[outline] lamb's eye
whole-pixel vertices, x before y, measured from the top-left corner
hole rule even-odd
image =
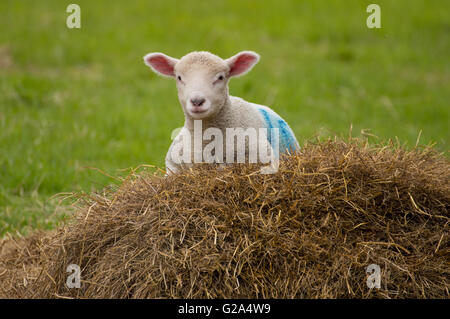
[[[223,75],[220,75],[218,78],[218,80],[223,80],[224,79]]]
[[[177,78],[180,82],[182,80],[181,77],[182,76],[178,76]]]

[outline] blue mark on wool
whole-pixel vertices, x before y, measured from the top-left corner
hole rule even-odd
[[[272,131],[272,126],[270,116],[266,110],[261,108],[259,110],[260,112],[263,116],[266,123],[266,127],[268,128],[267,137],[269,144],[272,144],[272,135],[271,137]]]
[[[291,132],[287,124],[284,120],[280,119],[278,121],[278,125],[280,129],[281,140],[280,145],[280,149],[284,151],[288,150],[289,151],[293,151],[297,149],[297,144],[295,138]]]
[[[280,136],[279,143],[279,151],[283,153],[287,151],[294,151],[298,149],[298,145],[296,141],[295,137],[285,121],[279,117],[276,113],[272,112],[269,113],[266,109],[260,108],[258,110],[262,115],[266,124],[267,129],[268,127],[268,132],[267,136],[268,142],[272,145],[273,138],[272,133],[272,128],[278,128]]]

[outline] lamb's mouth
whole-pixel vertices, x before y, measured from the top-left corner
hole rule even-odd
[[[202,108],[191,108],[191,113],[200,114],[198,113],[203,113],[207,111],[208,111],[208,109]]]

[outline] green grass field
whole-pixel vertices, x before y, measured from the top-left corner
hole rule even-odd
[[[269,105],[287,120],[302,144],[316,136],[346,135],[353,124],[353,136],[367,128],[382,141],[395,137],[413,147],[421,130],[421,143],[435,142],[437,149],[447,152],[449,148],[450,54],[450,2],[437,0],[410,1],[377,1],[381,8],[382,29],[368,29],[366,6],[374,1],[245,1],[241,0],[227,1],[46,1],[2,0],[0,4],[0,212],[0,233],[23,233],[36,228],[51,229],[67,210],[64,205],[55,211],[58,202],[51,195],[63,192],[101,190],[113,180],[88,167],[95,167],[113,175],[119,174],[121,169],[147,164],[163,166],[172,130],[183,125],[183,115],[177,99],[174,81],[154,75],[143,63],[142,58],[147,52],[160,51],[178,58],[193,50],[207,50],[226,58],[242,50],[253,50],[261,54],[261,61],[250,73],[231,82],[229,92],[252,102]],[[81,29],[66,28],[66,5],[76,2],[81,8]]]

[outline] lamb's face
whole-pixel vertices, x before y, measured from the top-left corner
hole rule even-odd
[[[195,52],[189,54],[181,59],[175,66],[174,72],[177,84],[178,94],[179,100],[183,108],[184,112],[194,119],[203,119],[217,114],[225,104],[228,98],[228,90],[229,68],[225,61],[216,56],[205,52],[199,53]]]
[[[193,52],[188,54],[179,60],[167,56],[161,53],[152,53],[145,56],[143,61],[159,74],[176,78],[179,100],[186,115],[194,119],[204,119],[215,116],[226,104],[228,97],[228,80],[233,76],[237,76],[248,72],[259,59],[259,57],[256,53],[244,51],[226,60],[224,60],[219,57],[208,52]]]

